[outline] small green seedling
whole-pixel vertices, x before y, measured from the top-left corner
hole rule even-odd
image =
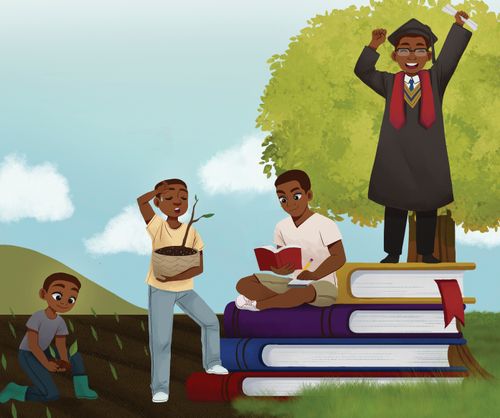
[[[78,344],[76,339],[71,345],[69,349],[69,354],[70,356],[74,356],[78,351]]]
[[[115,368],[110,361],[109,363],[108,361],[110,368],[111,372],[114,379],[114,380],[118,380],[118,377],[117,372]]]
[[[98,336],[97,332],[93,326],[89,327],[91,328],[91,332],[93,337],[97,342],[98,340]]]

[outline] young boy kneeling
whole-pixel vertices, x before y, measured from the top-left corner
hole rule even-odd
[[[75,397],[82,399],[98,399],[98,394],[88,387],[88,378],[85,371],[82,357],[78,352],[68,358],[66,339],[68,332],[64,319],[57,313],[67,313],[75,306],[81,286],[80,281],[75,277],[66,273],[54,273],[46,278],[42,288],[39,292],[39,296],[47,302],[47,308],[33,314],[26,323],[27,331],[19,347],[19,361],[22,369],[34,384],[30,387],[9,383],[0,394],[0,403],[4,403],[10,400],[46,402],[59,399],[59,393],[50,373],[71,371],[73,379]],[[58,359],[52,359],[49,346],[55,338],[55,353]]]
[[[316,306],[329,306],[335,302],[337,295],[337,281],[335,273],[346,261],[345,255],[340,232],[334,221],[311,210],[308,205],[313,196],[310,179],[306,173],[300,170],[290,170],[280,175],[275,182],[277,195],[282,207],[290,216],[276,224],[274,235],[274,242],[279,247],[293,245],[301,247],[302,253],[302,262],[304,266],[310,261],[310,266],[308,270],[293,270],[289,264],[281,268],[271,267],[275,275],[258,273],[241,279],[236,287],[240,294],[236,299],[236,306],[240,309],[257,311],[272,308],[292,308],[306,303]],[[287,287],[293,277],[302,280],[315,280],[310,285],[301,287]],[[280,277],[293,273],[291,278]]]

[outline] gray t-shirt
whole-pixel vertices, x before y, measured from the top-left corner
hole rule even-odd
[[[69,334],[65,322],[61,316],[57,315],[55,319],[49,319],[43,309],[42,311],[35,312],[29,319],[26,324],[27,328],[37,332],[39,345],[43,351],[47,349],[56,335],[61,336]],[[22,350],[30,351],[27,334],[26,333],[19,347]]]

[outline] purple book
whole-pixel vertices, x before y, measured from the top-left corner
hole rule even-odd
[[[368,304],[334,305],[322,308],[306,305],[288,309],[271,309],[256,312],[244,310],[239,310],[232,301],[226,307],[224,313],[224,329],[226,338],[248,337],[271,338],[317,338],[321,337],[360,338],[374,337],[385,338],[461,338],[462,334],[458,330],[454,319],[445,329],[442,305],[436,304],[380,304],[372,305]]]

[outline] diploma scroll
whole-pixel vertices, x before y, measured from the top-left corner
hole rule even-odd
[[[444,12],[453,16],[455,16],[457,12],[450,4],[448,4],[441,10]],[[471,29],[475,31],[478,27],[477,23],[476,23],[470,19],[465,19],[465,18],[461,16],[461,18]]]

